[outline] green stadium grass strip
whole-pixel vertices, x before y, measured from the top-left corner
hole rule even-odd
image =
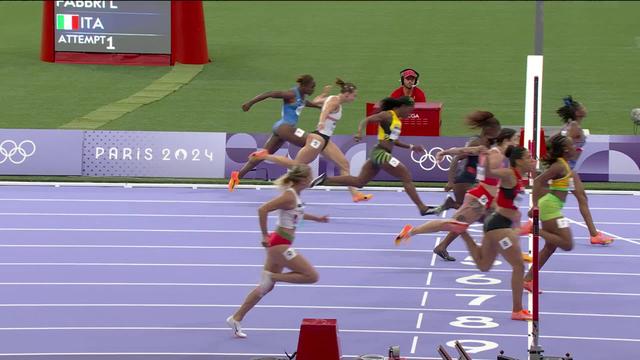
[[[160,100],[176,91],[189,82],[202,71],[204,65],[192,65],[176,64],[172,70],[143,89],[129,97],[103,106],[63,125],[59,128],[66,129],[97,129],[143,106],[154,102]]]

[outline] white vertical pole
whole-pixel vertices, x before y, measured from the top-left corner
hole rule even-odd
[[[536,139],[535,149],[531,152],[539,159],[540,151],[540,130],[542,127],[541,115],[542,103],[543,55],[529,55],[527,58],[526,87],[524,121],[525,127],[523,145],[528,148],[529,144],[533,144],[534,139]],[[534,106],[534,93],[537,93],[537,106]],[[536,133],[534,136],[534,125],[537,121],[537,126]],[[537,85],[535,80],[537,76]]]

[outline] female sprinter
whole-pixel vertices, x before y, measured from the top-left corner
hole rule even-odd
[[[338,165],[340,169],[341,175],[349,175],[349,163],[340,149],[335,143],[331,142],[330,138],[334,133],[337,123],[342,117],[342,104],[353,102],[357,95],[357,87],[352,83],[347,83],[340,79],[336,79],[336,83],[340,88],[340,95],[329,96],[324,100],[317,128],[317,130],[308,135],[304,146],[298,153],[294,161],[287,157],[271,155],[266,149],[253,153],[250,158],[272,161],[286,167],[290,167],[296,164],[308,164],[317,158],[320,153]],[[354,202],[365,201],[370,199],[372,195],[362,193],[351,187],[349,187]]]
[[[379,171],[383,170],[401,180],[408,195],[417,206],[422,216],[434,213],[435,207],[428,206],[423,203],[418,195],[408,170],[402,163],[391,154],[394,145],[403,148],[423,152],[424,150],[421,145],[406,144],[398,140],[401,132],[402,123],[400,119],[408,116],[413,111],[414,101],[409,97],[402,97],[398,99],[386,98],[381,101],[381,111],[367,118],[360,122],[356,137],[356,142],[362,138],[362,134],[365,124],[371,122],[378,123],[378,144],[372,151],[369,158],[365,163],[357,177],[346,175],[332,177],[322,174],[313,181],[311,186],[324,185],[343,185],[361,188],[371,180]]]
[[[485,272],[490,270],[499,252],[512,267],[511,287],[512,291],[512,320],[532,320],[531,312],[523,309],[522,302],[522,283],[524,275],[524,265],[519,244],[519,234],[512,229],[514,223],[519,224],[521,216],[517,204],[522,197],[524,189],[524,183],[521,174],[535,170],[536,163],[525,148],[512,146],[506,149],[505,156],[509,159],[510,167],[496,169],[492,167],[490,159],[488,158],[486,171],[488,176],[495,177],[500,180],[496,201],[496,211],[486,218],[484,225],[484,235],[481,246],[477,245],[471,237],[462,236],[479,270]]]
[[[486,158],[490,158],[492,166],[497,169],[502,167],[505,159],[504,153],[509,146],[514,146],[518,144],[518,136],[514,130],[509,128],[503,128],[496,139],[496,145],[488,150],[487,154],[479,155],[479,161],[477,167],[477,179],[480,183],[466,193],[463,204],[449,220],[436,220],[430,221],[414,228],[410,225],[406,225],[396,239],[396,243],[418,234],[435,232],[445,230],[450,231],[441,243],[434,248],[434,253],[446,261],[456,261],[453,257],[449,255],[447,248],[457,237],[464,230],[471,224],[481,219],[491,211],[494,205],[494,199],[498,190],[498,178],[486,176]],[[462,154],[477,155],[480,149],[487,149],[480,146],[471,148],[454,148],[443,151],[438,154],[438,158],[448,155],[458,155]]]
[[[231,316],[226,319],[227,323],[232,329],[237,337],[245,338],[246,334],[242,332],[241,322],[249,311],[259,302],[262,297],[272,290],[276,282],[301,283],[315,283],[318,279],[318,274],[311,264],[291,246],[293,242],[296,227],[301,219],[327,223],[328,216],[319,216],[303,213],[304,206],[300,198],[300,193],[309,186],[311,179],[311,171],[307,164],[294,165],[285,175],[274,182],[285,190],[280,195],[264,204],[258,210],[260,227],[262,231],[262,244],[267,250],[267,256],[259,285],[249,293],[241,307]],[[278,219],[276,231],[268,235],[267,226],[267,218],[269,213],[278,210]],[[290,272],[282,273],[284,268],[290,269]]]
[[[575,159],[567,160],[572,170],[575,166],[578,158],[582,149],[586,143],[586,137],[581,125],[583,120],[587,115],[587,109],[583,105],[576,101],[570,96],[563,99],[564,105],[557,110],[557,113],[565,123],[560,133],[572,139],[577,152]],[[578,202],[580,212],[590,233],[590,243],[596,245],[606,245],[613,242],[613,238],[605,235],[597,230],[594,224],[588,203],[588,199],[580,178],[578,173],[574,173],[574,181],[576,184],[576,188],[573,192]]]
[[[272,134],[263,147],[270,153],[275,153],[285,142],[289,142],[299,146],[304,146],[306,135],[303,130],[296,127],[300,115],[304,107],[312,107],[321,108],[318,104],[309,101],[305,99],[307,95],[311,95],[315,89],[316,83],[311,75],[302,75],[296,81],[298,85],[290,90],[284,91],[270,91],[259,95],[242,105],[243,112],[249,111],[254,104],[269,98],[277,98],[283,100],[282,109],[282,117],[272,126]],[[258,165],[262,160],[256,158],[250,160],[238,171],[233,171],[228,185],[229,191],[233,191],[240,181],[247,173]],[[322,98],[322,94],[317,98]]]
[[[478,155],[473,155],[461,154],[454,157],[448,172],[448,182],[445,187],[446,192],[453,190],[455,200],[448,196],[445,202],[438,208],[438,213],[451,208],[459,208],[463,202],[466,192],[475,185],[478,159]],[[471,138],[465,146],[469,147],[480,146],[489,147],[494,139],[499,133],[501,129],[500,123],[491,112],[485,111],[475,111],[467,116],[465,120],[466,124],[472,129],[481,129],[480,134]],[[463,167],[459,169],[459,162],[463,162]]]
[[[541,225],[540,234],[545,240],[545,245],[539,254],[539,269],[543,266],[558,247],[565,251],[570,251],[573,247],[573,240],[568,221],[564,218],[562,211],[568,192],[576,190],[575,174],[571,169],[568,162],[577,155],[573,142],[569,137],[558,134],[549,139],[549,148],[547,154],[542,162],[547,168],[544,172],[535,178],[533,188],[533,205],[538,206]],[[524,279],[524,288],[532,292],[532,280],[533,274],[531,268]]]

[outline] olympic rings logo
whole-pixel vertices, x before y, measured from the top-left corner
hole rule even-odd
[[[36,150],[36,146],[34,142],[30,140],[25,140],[19,143],[12,140],[5,140],[0,143],[0,164],[4,163],[8,160],[12,163],[17,165],[22,163],[28,158],[34,154]]]
[[[428,151],[426,149],[423,154],[417,160],[414,155],[414,151],[411,151],[411,158],[415,163],[419,164],[422,169],[426,171],[431,171],[437,166],[440,170],[444,171],[448,171],[450,169],[453,157],[449,155],[445,155],[442,161],[438,162],[435,155],[439,152],[445,150],[439,147],[435,147]],[[449,164],[445,166],[445,162]]]

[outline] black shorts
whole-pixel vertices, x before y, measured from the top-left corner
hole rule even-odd
[[[472,184],[476,183],[476,174],[471,172],[464,169],[463,171],[456,175],[455,180],[454,178],[454,183],[458,184],[459,183]]]
[[[320,131],[316,130],[311,133],[318,135],[324,139],[324,144],[321,150],[322,152],[326,148],[330,140],[330,136],[328,136],[319,132]]]
[[[484,224],[484,233],[488,232],[492,230],[503,229],[508,229],[512,228],[512,224],[513,224],[512,220],[494,211],[492,214],[486,217]]]

